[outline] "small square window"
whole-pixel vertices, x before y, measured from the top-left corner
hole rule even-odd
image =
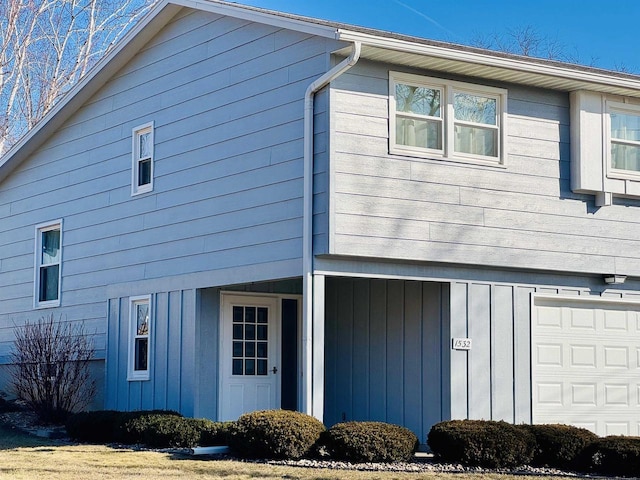
[[[148,380],[150,369],[150,335],[152,314],[150,300],[150,296],[130,297],[130,327],[129,360],[128,379],[132,381],[135,380]]]
[[[153,190],[154,152],[154,125],[152,122],[133,129],[132,173],[132,195],[135,195],[148,192]]]
[[[57,221],[52,223],[40,225],[36,227],[35,254],[35,286],[34,307],[38,308],[55,307],[60,305],[61,281],[62,237],[62,221]]]

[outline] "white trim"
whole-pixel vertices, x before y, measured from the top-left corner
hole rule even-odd
[[[516,58],[494,54],[489,51],[482,53],[466,49],[424,44],[401,39],[384,37],[355,31],[347,29],[337,28],[337,39],[349,42],[360,41],[363,45],[381,48],[404,53],[413,53],[417,55],[451,60],[497,68],[571,80],[576,82],[576,90],[579,82],[593,83],[607,88],[611,86],[640,91],[640,78],[628,78],[610,75],[605,72],[584,71],[570,66],[552,65],[534,61],[526,58]],[[581,87],[589,89],[589,85]]]
[[[269,338],[269,350],[273,346],[272,339],[277,347],[273,353],[274,366],[281,372],[282,316],[281,299],[288,297],[276,294],[247,292],[221,291],[219,306],[218,351],[218,406],[217,411],[218,419],[226,419],[227,417],[224,406],[225,385],[227,381],[227,376],[223,370],[226,363],[226,356],[231,353],[231,346],[226,341],[226,330],[232,322],[226,315],[225,311],[230,304],[235,302],[247,306],[263,306],[266,301],[272,309],[271,313],[274,323],[271,327],[277,338]],[[275,378],[275,410],[281,407],[281,390],[282,386],[281,375],[277,374]],[[272,368],[269,364],[268,371]]]
[[[389,153],[393,155],[402,155],[428,159],[440,159],[450,161],[498,167],[505,167],[506,158],[507,90],[505,89],[432,77],[423,76],[394,71],[389,71],[389,122]],[[441,148],[436,149],[397,144],[396,139],[396,120],[398,116],[413,116],[440,122]],[[397,84],[409,85],[440,91],[440,116],[436,117],[408,114],[396,111],[396,102],[395,97]],[[455,93],[461,93],[490,98],[496,100],[496,124],[483,124],[472,122],[465,122],[455,119],[454,104],[454,97]],[[481,155],[455,151],[455,125],[465,125],[490,130],[497,131],[496,147],[498,156]]]
[[[129,297],[129,319],[128,344],[127,381],[148,381],[150,378],[150,373],[152,366],[153,351],[152,338],[152,333],[154,326],[154,319],[155,313],[152,302],[152,295],[143,295],[139,296],[133,296]],[[147,339],[147,370],[136,371],[134,366],[135,362],[135,345],[137,321],[134,317],[134,305],[147,303],[149,310],[149,321]]]
[[[34,309],[39,309],[57,307],[61,305],[62,281],[63,249],[63,219],[41,223],[35,226],[34,261]],[[46,301],[40,301],[40,269],[41,265],[42,233],[48,231],[57,229],[60,231],[60,244],[59,248],[60,257],[58,263],[58,295],[56,300]]]
[[[131,192],[131,196],[135,196],[153,191],[155,163],[155,131],[154,122],[152,121],[147,123],[137,126],[132,129],[132,149]],[[150,182],[147,184],[139,185],[139,164],[144,159],[140,157],[139,139],[145,133],[150,133],[151,150],[149,159],[150,163]]]
[[[613,168],[612,163],[612,150],[611,113],[613,111],[640,117],[640,105],[609,100],[605,98],[604,115],[604,145],[606,164],[606,174],[608,178],[612,178],[636,181],[640,181],[640,171]],[[640,142],[635,142],[629,141],[630,144],[635,143],[634,146],[640,149]],[[624,141],[619,142],[624,144]]]
[[[579,303],[593,303],[604,304],[627,305],[634,305],[640,307],[640,300],[629,299],[624,297],[607,297],[592,295],[556,295],[532,293],[532,307],[535,306],[535,301],[537,300]]]

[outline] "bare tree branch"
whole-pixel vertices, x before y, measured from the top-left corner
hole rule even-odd
[[[153,0],[43,0],[36,2],[32,0],[6,0],[0,3],[0,155],[4,152],[41,119],[49,110],[99,59],[103,57],[140,17],[148,11]]]

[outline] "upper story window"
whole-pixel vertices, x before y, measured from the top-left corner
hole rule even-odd
[[[39,308],[54,307],[59,306],[60,302],[61,271],[62,249],[62,222],[60,220],[53,222],[36,226],[35,253],[35,284],[34,307]]]
[[[149,380],[150,362],[149,356],[150,348],[151,311],[150,300],[151,296],[139,296],[130,298],[130,332],[128,380]]]
[[[507,92],[501,89],[395,72],[390,72],[390,149],[391,153],[425,157],[430,156],[495,165],[504,163],[503,146],[504,142]]]
[[[571,187],[574,192],[594,194],[596,206],[612,205],[614,196],[623,196],[640,198],[640,99],[603,94],[598,92],[579,90],[570,93],[571,111]]]
[[[616,102],[608,102],[610,142],[610,168],[615,171],[630,172],[640,174],[640,107]]]
[[[139,126],[133,129],[132,140],[133,140],[132,155],[132,195],[135,195],[148,192],[153,190],[154,150],[154,124],[153,122]]]

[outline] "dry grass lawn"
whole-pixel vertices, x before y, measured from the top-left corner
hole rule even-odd
[[[260,478],[269,479],[330,480],[336,479],[357,480],[427,479],[432,480],[483,480],[487,479],[506,480],[523,480],[522,476],[466,474],[428,474],[377,472],[364,472],[300,468],[196,458],[157,452],[145,452],[94,445],[67,445],[23,435],[0,429],[0,479],[53,480],[87,479],[91,480],[122,479],[150,480],[195,479],[225,479],[234,480]],[[535,480],[558,479],[561,477],[535,477]]]

